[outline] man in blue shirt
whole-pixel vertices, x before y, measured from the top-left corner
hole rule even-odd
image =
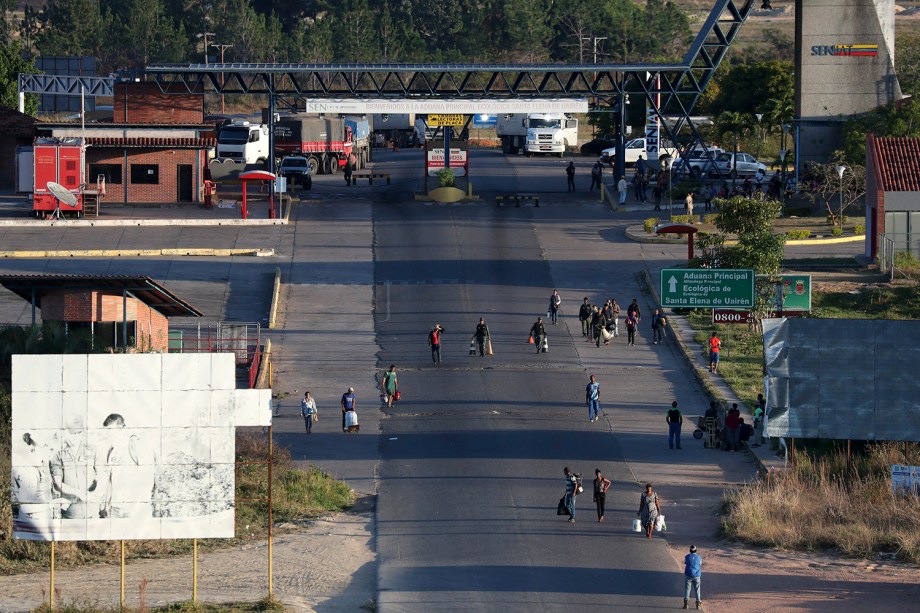
[[[702,609],[701,592],[701,556],[696,553],[697,549],[695,545],[691,545],[689,551],[691,552],[685,556],[685,594],[683,604],[683,609],[688,609],[688,605],[691,592],[691,587],[695,588],[696,603],[696,609]]]
[[[593,422],[598,418],[599,408],[599,392],[600,386],[596,379],[596,375],[590,375],[590,381],[586,387],[586,401],[588,412],[589,421]]]
[[[349,387],[347,392],[343,395],[341,400],[342,410],[342,426],[343,432],[347,432],[346,421],[346,412],[356,410],[356,397],[353,387]]]

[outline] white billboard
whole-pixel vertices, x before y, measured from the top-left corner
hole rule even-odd
[[[235,390],[235,355],[225,354],[168,354],[14,355],[12,367],[12,496],[15,537],[34,540],[99,540],[185,538],[225,538],[234,536],[234,495],[235,427],[271,425],[271,390]]]

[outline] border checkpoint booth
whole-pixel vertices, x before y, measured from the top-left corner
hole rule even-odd
[[[253,181],[268,182],[269,192],[269,219],[276,219],[274,199],[275,182],[278,176],[273,173],[262,170],[252,170],[240,174],[239,177],[242,183],[242,194],[241,213],[242,219],[247,219],[249,215],[247,203],[247,184]]]

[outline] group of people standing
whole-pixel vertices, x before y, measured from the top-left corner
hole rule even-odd
[[[588,297],[584,297],[579,313],[579,318],[582,328],[582,335],[586,342],[593,342],[600,348],[602,341],[605,346],[610,344],[611,340],[619,335],[619,320],[620,308],[615,299],[608,299],[601,308],[597,304],[592,305]],[[625,324],[627,335],[627,346],[635,346],[635,339],[641,317],[641,310],[635,297],[627,308]],[[653,320],[653,333],[656,345],[663,337],[663,332],[666,321],[656,311]]]

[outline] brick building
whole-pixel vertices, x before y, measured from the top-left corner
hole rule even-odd
[[[169,339],[168,317],[172,316],[189,317],[201,317],[199,311],[147,276],[11,275],[1,275],[0,284],[32,304],[32,320],[36,323],[39,312],[43,322],[63,322],[69,332],[88,331],[98,346],[125,348],[135,347],[143,351],[167,351]]]
[[[94,187],[102,177],[105,181],[104,205],[131,203],[178,203],[199,204],[203,199],[202,189],[208,162],[216,145],[213,125],[203,123],[203,96],[195,94],[163,94],[155,83],[122,82],[114,84],[113,121],[87,124],[85,128],[73,123],[49,123],[36,125],[40,135],[56,137],[84,137],[87,145],[87,182]]]
[[[910,252],[916,257],[920,257],[920,138],[882,138],[870,133],[867,137],[866,159],[866,232],[865,255],[870,258],[878,257],[882,236],[890,241],[895,252],[905,251]]]

